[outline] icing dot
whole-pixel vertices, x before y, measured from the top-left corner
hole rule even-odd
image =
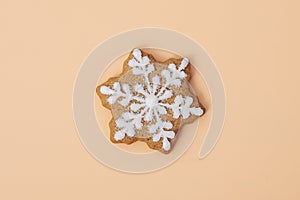
[[[146,97],[145,102],[147,106],[147,107],[151,108],[155,107],[158,103],[158,98],[153,94],[151,94]]]

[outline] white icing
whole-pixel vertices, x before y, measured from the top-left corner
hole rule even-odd
[[[192,113],[192,115],[201,116],[203,113],[203,109],[202,109],[199,107],[191,107],[191,105],[193,102],[193,98],[188,96],[185,98],[181,96],[183,95],[177,95],[174,100],[174,103],[170,105],[168,104],[164,104],[165,107],[173,109],[172,110],[173,114],[173,118],[178,119],[181,115],[183,119],[187,119]]]
[[[103,94],[111,96],[107,98],[107,102],[110,104],[114,104],[121,96],[122,100],[117,101],[124,107],[128,105],[131,99],[132,95],[130,87],[128,84],[123,84],[122,87],[122,91],[120,85],[120,83],[119,82],[115,82],[112,87],[112,88],[107,87],[109,86],[103,86],[100,88],[100,92]]]
[[[140,115],[136,115],[130,112],[125,112],[121,117],[116,120],[116,125],[119,130],[115,133],[114,138],[116,140],[122,140],[125,136],[126,135],[130,137],[133,137],[135,134],[135,128],[139,130],[142,129],[143,123],[142,125],[141,119],[142,121],[142,116]]]
[[[173,113],[173,118],[177,119],[181,116],[183,119],[187,119],[191,115],[195,115],[199,116],[203,114],[203,109],[196,107],[190,107],[193,102],[193,97],[182,97],[182,95],[177,95],[171,104],[166,101],[173,97],[174,93],[168,86],[180,87],[183,79],[187,77],[187,75],[184,71],[190,61],[186,58],[183,59],[178,67],[173,63],[169,64],[167,69],[163,70],[160,75],[156,75],[149,81],[149,74],[153,72],[155,68],[148,56],[142,56],[140,49],[134,49],[132,53],[133,58],[128,61],[128,66],[131,66],[133,75],[142,75],[145,82],[144,84],[137,84],[132,87],[125,83],[121,85],[119,82],[115,82],[111,88],[107,86],[102,86],[99,91],[103,94],[108,95],[107,102],[110,104],[114,104],[117,102],[124,107],[129,106],[129,111],[122,114],[120,118],[116,120],[116,125],[118,129],[114,136],[114,140],[122,140],[125,136],[132,137],[135,135],[135,129],[141,130],[143,126],[142,120],[149,122],[148,130],[152,135],[152,140],[157,143],[162,137],[163,149],[166,151],[170,150],[171,146],[169,139],[173,139],[175,137],[175,133],[171,130],[173,126],[171,122],[162,120],[162,116],[167,114],[167,108],[171,109]],[[164,84],[161,85],[161,78],[165,79]],[[134,102],[130,102],[130,100],[135,100]]]
[[[172,63],[168,65],[168,69],[162,71],[162,75],[165,77],[166,81],[165,87],[172,85],[178,87],[180,87],[183,79],[186,78],[187,74],[184,71],[184,70],[187,66],[189,62],[190,61],[186,58],[184,58],[181,62],[180,67],[179,65],[178,69],[174,63]]]
[[[148,80],[148,75],[152,72],[153,72],[155,68],[153,64],[150,64],[150,60],[148,56],[142,56],[142,54],[140,50],[138,49],[134,49],[132,53],[133,57],[133,58],[128,61],[128,67],[129,65],[132,69],[132,73],[136,75],[144,75]]]
[[[171,122],[161,122],[158,133],[155,133],[152,138],[154,142],[158,142],[161,138],[163,138],[162,142],[163,144],[163,148],[165,151],[169,151],[171,147],[171,145],[168,139],[173,139],[175,137],[175,133],[172,131],[167,131],[163,129],[171,129],[173,126]]]

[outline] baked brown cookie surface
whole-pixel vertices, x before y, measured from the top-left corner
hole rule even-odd
[[[189,80],[191,76],[190,71],[189,60],[185,58],[176,59],[172,58],[162,62],[156,61],[152,55],[138,49],[134,49],[123,63],[123,71],[119,76],[111,78],[96,88],[96,92],[104,106],[112,112],[112,118],[109,124],[110,130],[110,138],[113,143],[123,143],[130,144],[138,140],[146,142],[150,148],[167,152],[171,151],[171,143],[182,125],[193,121],[204,113],[204,109],[198,101],[197,97],[193,93],[189,84]]]

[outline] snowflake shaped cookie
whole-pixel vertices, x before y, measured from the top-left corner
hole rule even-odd
[[[105,107],[111,110],[113,117],[109,124],[111,132],[110,137],[111,141],[115,143],[125,143],[129,144],[138,140],[146,142],[150,148],[169,152],[171,148],[171,142],[175,137],[181,125],[192,122],[198,117],[203,115],[204,111],[197,98],[192,92],[188,80],[190,79],[189,62],[188,58],[178,59],[172,58],[164,62],[159,62],[154,59],[152,55],[143,52],[139,49],[134,49],[130,54],[128,58],[123,65],[123,71],[120,76],[111,78],[107,81],[97,87],[96,91],[102,102]]]

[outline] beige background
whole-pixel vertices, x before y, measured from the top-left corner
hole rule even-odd
[[[299,34],[299,4],[295,1],[281,1],[275,0],[255,1],[180,1],[172,3],[165,1],[150,1],[145,5],[140,1],[117,2],[113,1],[6,1],[0,0],[0,88],[1,94],[0,137],[0,199],[107,199],[110,195],[117,199],[139,199],[141,195],[146,199],[160,198],[183,199],[273,199],[300,199],[300,169],[300,141],[299,114],[300,109],[299,80]],[[81,63],[96,45],[110,36],[125,30],[142,26],[155,26],[174,29],[190,36],[205,47],[217,65],[222,75],[227,91],[227,116],[222,137],[213,152],[205,160],[198,160],[197,155],[202,139],[201,135],[197,136],[194,143],[181,159],[166,169],[153,173],[141,175],[130,175],[114,171],[101,165],[87,153],[76,134],[72,117],[71,99],[74,79]]]

